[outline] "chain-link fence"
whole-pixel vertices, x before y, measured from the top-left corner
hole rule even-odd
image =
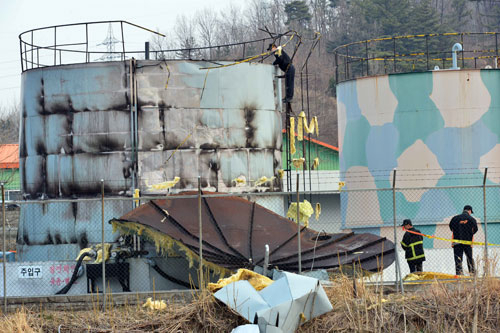
[[[0,290],[2,296],[31,296],[35,295],[113,293],[198,288],[240,268],[265,269],[276,267],[286,270],[306,272],[321,268],[318,259],[322,241],[336,233],[374,234],[396,242],[400,273],[393,263],[383,271],[383,280],[395,282],[409,272],[400,243],[404,233],[400,226],[404,219],[411,219],[415,228],[423,234],[426,259],[423,270],[454,274],[455,270],[449,222],[467,203],[473,207],[479,230],[474,237],[474,242],[487,242],[491,245],[473,245],[477,274],[483,274],[487,257],[491,264],[490,273],[496,275],[500,273],[494,264],[499,256],[500,232],[500,185],[479,186],[365,189],[332,191],[300,192],[273,192],[233,194],[204,193],[193,191],[186,194],[151,197],[99,197],[67,200],[7,201],[2,195],[2,243],[3,263],[0,267],[3,286]],[[285,218],[290,215],[289,209],[297,201],[297,195],[300,202],[308,201],[312,208],[306,230]],[[299,252],[300,241],[290,242],[292,238],[315,242],[314,251]],[[278,257],[272,245],[281,241],[278,247],[287,249],[289,255]],[[301,231],[303,238],[294,236]],[[249,226],[245,231],[241,226]]]

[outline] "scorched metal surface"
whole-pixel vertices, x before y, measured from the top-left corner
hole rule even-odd
[[[203,257],[208,261],[229,269],[233,269],[245,267],[252,268],[257,265],[263,265],[266,243],[270,248],[270,266],[293,272],[298,272],[297,237],[297,224],[257,204],[239,197],[202,197],[203,245]],[[344,265],[349,265],[354,262],[365,270],[374,271],[388,267],[394,260],[394,244],[385,238],[367,233],[361,234],[347,233],[329,234],[302,227],[301,232],[302,266],[303,270],[318,269],[331,269]],[[181,242],[197,255],[199,251],[197,198],[187,198],[177,199],[173,198],[149,201],[118,219],[110,221],[124,227],[128,224],[137,223],[163,233],[176,240]],[[182,193],[190,196],[196,192]]]

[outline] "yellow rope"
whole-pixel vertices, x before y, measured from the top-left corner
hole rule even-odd
[[[230,64],[221,65],[209,67],[205,67],[199,69],[201,70],[210,69],[214,69],[228,67],[251,61],[257,58],[269,55],[275,52],[276,51],[269,51],[253,56],[240,61],[234,62]],[[289,40],[282,45],[281,46],[282,50],[297,34],[295,31],[291,36]]]

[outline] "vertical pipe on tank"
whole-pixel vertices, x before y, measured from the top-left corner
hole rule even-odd
[[[458,43],[455,43],[452,48],[452,67],[449,69],[459,69],[458,64],[457,57],[457,53],[458,51],[462,51],[462,44]]]
[[[134,67],[134,72],[133,76],[134,82],[134,133],[134,140],[135,152],[133,170],[134,168],[134,175],[136,186],[137,188],[138,186],[137,182],[138,164],[138,143],[139,139],[138,134],[138,114],[137,103],[138,105],[137,98],[137,79],[135,71],[136,67],[136,61],[137,60],[133,59]]]
[[[85,24],[86,35],[86,39],[85,46],[86,46],[85,55],[86,61],[84,62],[88,63],[90,61],[90,57],[88,51],[88,23]]]
[[[123,20],[122,22],[121,20],[120,24],[121,28],[122,44],[122,51],[123,53],[122,60],[125,60],[126,58],[125,46],[124,39]]]
[[[133,172],[135,180],[136,186],[137,187],[137,175],[138,153],[138,118],[137,111],[138,113],[137,104],[137,79],[135,69],[136,71],[136,61],[133,57],[133,87],[134,91],[133,95],[134,103],[134,127],[133,131],[134,135],[134,143],[135,151],[133,168],[134,172]]]
[[[132,163],[133,166],[134,162],[134,113],[134,104],[133,106],[134,100],[134,94],[133,81],[134,83],[133,74],[133,58],[129,60],[129,75],[130,97],[130,130],[131,136],[130,140],[131,148],[131,156],[130,156]],[[132,186],[132,190],[131,188],[132,193],[134,192],[135,188],[135,178],[132,170],[131,178]]]
[[[57,28],[55,25],[54,30],[54,66],[57,65],[57,38],[56,40],[57,36]]]
[[[150,46],[148,41],[146,41],[145,44],[145,60],[149,60],[150,58]]]

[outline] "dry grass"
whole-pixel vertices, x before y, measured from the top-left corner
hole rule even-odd
[[[500,325],[500,281],[496,279],[485,279],[474,282],[458,282],[449,284],[437,283],[423,286],[417,291],[408,293],[403,297],[399,294],[384,295],[382,288],[367,287],[363,284],[357,284],[355,293],[352,279],[341,277],[333,281],[333,287],[327,289],[327,293],[334,307],[334,310],[301,326],[299,332],[497,332]],[[0,326],[3,332],[57,332],[60,325],[61,332],[229,332],[235,327],[246,321],[222,304],[218,302],[208,293],[197,294],[196,300],[186,305],[172,304],[164,311],[154,311],[146,310],[139,306],[127,306],[111,309],[104,313],[97,309],[97,304],[92,311],[36,311],[23,309],[0,318]]]

